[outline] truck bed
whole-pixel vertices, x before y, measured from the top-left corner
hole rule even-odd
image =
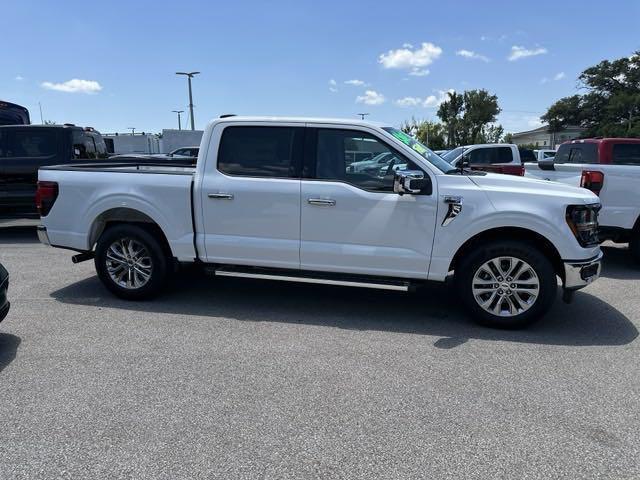
[[[56,182],[58,186],[58,195],[49,213],[41,220],[47,230],[51,244],[80,251],[91,250],[100,231],[107,221],[143,221],[155,223],[161,228],[176,258],[192,262],[195,257],[192,199],[192,187],[195,167],[160,162],[156,163],[119,163],[80,164],[44,167],[39,170],[39,181]]]

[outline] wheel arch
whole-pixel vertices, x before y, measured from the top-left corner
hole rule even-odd
[[[497,227],[479,233],[470,238],[458,248],[449,266],[449,271],[455,271],[456,267],[465,256],[475,248],[494,241],[514,240],[529,244],[537,248],[550,259],[557,275],[564,278],[564,265],[560,254],[556,248],[550,240],[537,232],[521,227]]]
[[[104,231],[108,228],[115,225],[133,224],[144,228],[154,235],[160,242],[167,257],[174,257],[166,235],[158,223],[152,217],[147,214],[135,209],[127,207],[117,207],[106,210],[97,216],[92,223],[89,232],[88,244],[90,249],[92,249]]]

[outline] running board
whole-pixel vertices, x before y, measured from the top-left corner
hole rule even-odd
[[[212,272],[217,276],[246,278],[270,280],[305,283],[327,285],[345,286],[352,287],[402,291],[409,291],[411,283],[403,281],[371,281],[363,279],[353,280],[339,280],[330,278],[326,278],[298,275],[271,273],[265,273],[246,271],[217,269]]]

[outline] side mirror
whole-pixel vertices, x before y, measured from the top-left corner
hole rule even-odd
[[[555,170],[554,165],[554,159],[553,157],[551,158],[539,159],[538,162],[538,167],[542,170]]]
[[[394,175],[394,192],[400,195],[407,194],[423,194],[430,195],[432,192],[432,186],[430,178],[421,171],[419,170],[406,170],[404,171],[396,171]]]

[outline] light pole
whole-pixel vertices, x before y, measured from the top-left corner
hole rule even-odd
[[[195,130],[194,123],[193,103],[192,96],[192,88],[191,79],[196,75],[201,72],[193,71],[195,72],[176,72],[177,75],[184,75],[188,77],[189,100],[190,117],[191,125],[191,130]]]
[[[358,113],[357,116],[358,114],[361,118],[361,120],[364,120],[365,116],[371,115],[368,113]]]
[[[174,110],[171,112],[176,113],[177,113],[178,125],[180,131],[181,129],[181,113],[185,112],[181,110],[179,111]]]
[[[135,127],[126,127],[131,130],[131,134],[132,136],[135,135]]]

